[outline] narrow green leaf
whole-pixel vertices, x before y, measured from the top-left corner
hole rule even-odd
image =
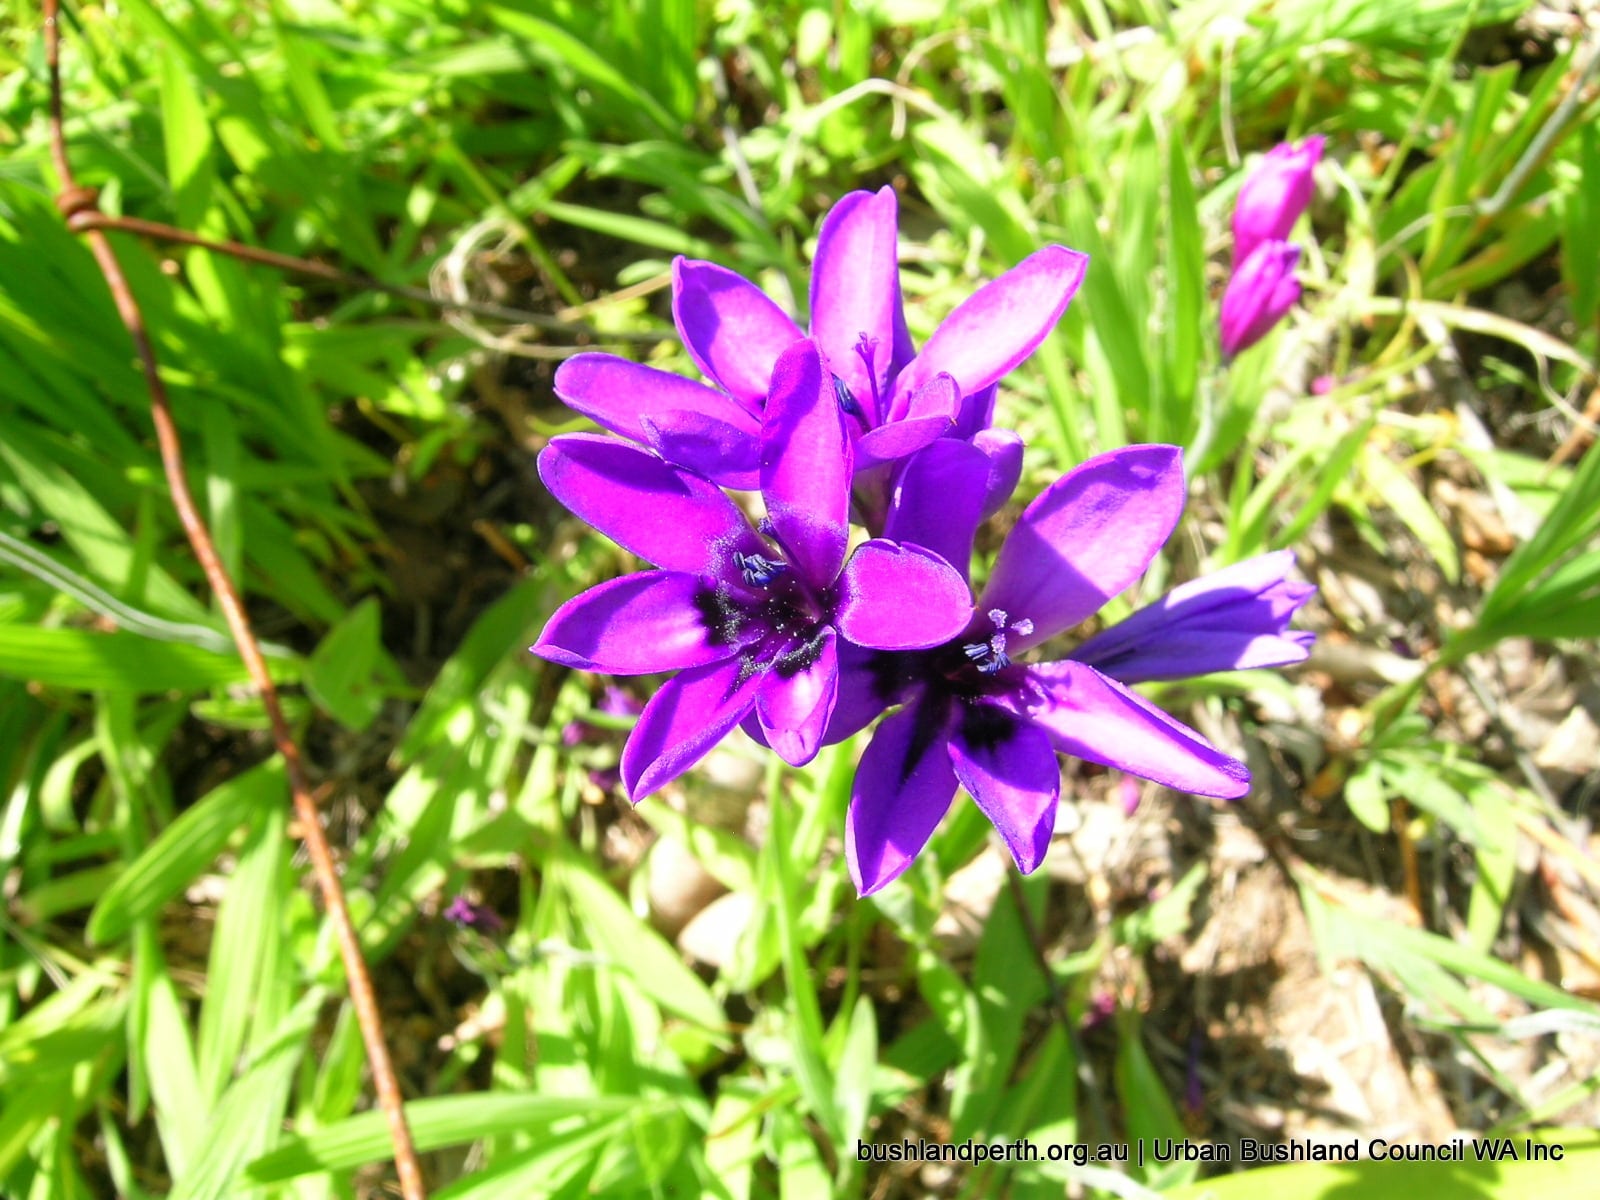
[[[135,923],[151,915],[184,889],[214,860],[240,826],[252,822],[259,813],[288,801],[281,759],[274,757],[220,784],[171,823],[134,861],[121,871],[99,899],[88,922],[87,935],[91,943],[104,944],[121,936]]]

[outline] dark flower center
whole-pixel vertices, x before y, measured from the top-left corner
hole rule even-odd
[[[812,666],[820,654],[828,622],[826,605],[780,555],[734,553],[732,559],[746,588],[724,581],[706,584],[696,598],[696,605],[709,640],[716,645],[740,646],[741,678],[746,678],[767,667],[787,678]]]
[[[961,651],[968,662],[982,675],[993,675],[1009,666],[1011,661],[1007,653],[1008,634],[1013,633],[1023,636],[1033,633],[1032,621],[1024,618],[1008,625],[1008,615],[1004,610],[992,609],[987,615],[995,630],[986,640],[961,643]]]

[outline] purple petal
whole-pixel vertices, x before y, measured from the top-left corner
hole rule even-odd
[[[1231,358],[1258,342],[1288,313],[1300,297],[1301,287],[1294,274],[1301,247],[1278,241],[1268,241],[1258,245],[1236,270],[1225,289],[1221,303],[1220,326],[1220,344],[1225,357]]]
[[[761,669],[748,674],[739,658],[686,670],[667,681],[646,706],[624,748],[621,761],[621,774],[629,796],[636,803],[692,767],[750,712],[766,675]]]
[[[905,399],[902,410],[893,419],[863,435],[856,444],[855,466],[858,472],[905,458],[954,430],[955,417],[961,406],[961,398],[952,378],[945,373],[935,377]]]
[[[1012,621],[1031,620],[1032,633],[1012,635],[1013,656],[1084,620],[1133,583],[1156,555],[1177,523],[1186,497],[1180,450],[1173,445],[1131,446],[1090,459],[1051,485],[1029,505],[1002,547],[979,608],[1004,610]]]
[[[964,440],[971,441],[992,426],[999,385],[991,385],[976,392],[962,397],[960,407],[951,436]]]
[[[613,438],[597,435],[573,434],[556,438],[538,455],[538,471],[547,488],[566,508],[625,549],[669,571],[706,572],[717,559],[736,551],[759,554],[770,549],[754,534],[742,512],[710,481],[668,464],[649,452]]]
[[[771,525],[795,564],[816,586],[825,587],[834,581],[847,553],[850,479],[852,472],[851,447],[830,379],[825,380],[816,344],[802,340],[793,345],[780,356],[772,374],[772,386],[762,428],[761,487]]]
[[[897,259],[897,203],[893,188],[885,187],[876,193],[861,191],[845,195],[830,209],[819,230],[810,288],[811,334],[821,349],[829,371],[843,379],[868,418],[869,428],[882,420],[877,399],[887,388],[895,339],[895,320],[901,301]]]
[[[940,372],[949,372],[964,396],[974,395],[997,381],[1032,353],[1057,323],[1080,284],[1088,261],[1087,255],[1053,244],[1033,254],[1008,272],[978,290],[947,317],[921,351],[896,380],[895,397],[910,393]]]
[[[707,587],[697,576],[674,571],[653,571],[625,576],[594,587],[565,603],[550,619],[532,652],[548,660],[575,668],[619,675],[642,674],[700,666],[731,657],[738,650],[720,639],[713,641],[697,606]]]
[[[990,705],[979,703],[970,707],[949,743],[952,766],[959,780],[997,829],[1024,875],[1035,870],[1042,861],[1053,832],[1060,785],[1060,771],[1048,733]]]
[[[1064,661],[1023,667],[1020,685],[1014,691],[995,696],[991,700],[1043,727],[1059,751],[1186,792],[1230,799],[1247,793],[1251,777],[1245,765],[1211,746],[1199,735],[1136,694],[1083,663]]]
[[[942,439],[909,459],[896,481],[885,526],[885,537],[893,542],[909,543],[932,550],[966,578],[976,533],[991,486],[991,461],[978,447],[953,439]]]
[[[717,389],[668,372],[603,353],[583,353],[566,360],[556,370],[553,390],[567,405],[607,429],[635,440],[647,441],[640,419],[679,411],[698,412],[746,430],[753,438],[759,436],[759,408],[753,412]]]
[[[948,723],[941,706],[926,704],[919,699],[880,723],[856,771],[846,829],[846,855],[851,875],[862,897],[874,893],[900,875],[926,844],[953,799],[958,784],[948,753]]]
[[[1012,431],[985,429],[974,436],[972,443],[990,459],[990,471],[987,495],[983,506],[982,519],[986,519],[998,512],[1009,500],[1020,480],[1023,467],[1024,444],[1022,438]]]
[[[673,310],[678,330],[688,352],[702,372],[757,414],[761,413],[772,369],[782,351],[803,335],[788,316],[758,288],[734,272],[714,264],[680,257],[674,261]]]
[[[727,422],[705,413],[688,411],[667,411],[640,418],[643,438],[663,459],[704,475],[720,486],[737,490],[756,490],[759,486],[760,433],[758,424],[743,416],[740,422]]]
[[[1317,135],[1306,139],[1297,146],[1287,143],[1281,144],[1268,153],[1240,188],[1233,216],[1234,262],[1243,262],[1262,242],[1286,239],[1311,200],[1314,189],[1314,169],[1322,154],[1324,137]]]
[[[947,418],[928,417],[917,419],[900,421],[871,430],[862,436],[855,444],[854,462],[857,473],[897,462],[946,436],[953,426]]]
[[[1315,635],[1286,628],[1295,613],[1314,593],[1315,587],[1286,579],[1295,562],[1293,552],[1284,550],[1252,558],[1178,586],[1156,602],[1075,647],[1071,657],[1125,683],[1181,678],[1218,671],[1280,666],[1305,660]]]
[[[967,626],[973,610],[970,591],[962,575],[935,552],[876,538],[859,546],[848,562],[838,584],[835,624],[846,639],[864,647],[889,650],[927,648],[953,638]]]
[[[837,636],[833,628],[824,628],[816,660],[799,672],[787,676],[781,668],[771,672],[757,694],[756,711],[765,742],[791,766],[803,766],[814,758],[823,742],[837,698],[840,680]]]

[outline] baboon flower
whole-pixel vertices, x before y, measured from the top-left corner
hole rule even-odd
[[[1020,662],[1019,656],[1085,619],[1139,578],[1171,533],[1183,508],[1185,488],[1178,447],[1147,444],[1114,451],[1086,462],[1045,490],[1024,512],[1000,552],[973,619],[961,634],[931,650],[895,654],[856,653],[848,662],[831,739],[861,728],[886,706],[902,705],[878,726],[857,770],[845,842],[852,875],[863,896],[885,886],[911,864],[963,786],[992,821],[1024,873],[1040,865],[1053,829],[1060,777],[1055,754],[1066,753],[1191,793],[1232,799],[1249,789],[1249,770],[1114,678],[1120,664],[1133,680],[1303,658],[1304,636],[1283,632],[1306,592],[1284,581],[1288,560],[1270,555],[1189,585],[1085,645],[1092,661]],[[888,536],[920,541],[960,568],[968,562],[986,488],[987,460],[970,446],[941,442],[908,461],[887,519]],[[1202,650],[1194,642],[1213,630],[1216,644]]]
[[[1322,154],[1325,138],[1316,134],[1296,145],[1286,143],[1276,146],[1242,185],[1238,195],[1232,221],[1234,237],[1234,261],[1241,264],[1264,242],[1286,240],[1300,216],[1310,203],[1314,188],[1314,169]]]
[[[779,355],[771,373],[759,451],[759,483],[768,514],[758,531],[712,482],[623,441],[586,434],[557,438],[539,455],[539,474],[558,501],[621,546],[660,567],[601,584],[569,601],[550,619],[533,652],[569,666],[621,675],[678,671],[647,704],[623,751],[621,770],[629,796],[638,801],[690,767],[752,712],[764,739],[787,761],[800,766],[816,754],[839,692],[839,640],[884,650],[936,646],[960,631],[970,619],[972,599],[961,576],[934,554],[915,546],[872,539],[847,556],[852,447],[816,345],[801,340]]]
[[[811,336],[845,422],[857,472],[901,459],[945,435],[968,438],[989,427],[997,381],[1028,357],[1055,325],[1081,283],[1087,256],[1060,246],[1047,246],[978,291],[956,308],[917,354],[907,333],[897,265],[897,203],[893,189],[847,194],[834,205],[820,227],[810,286]],[[789,315],[742,275],[708,262],[678,258],[673,268],[673,314],[685,348],[710,385],[605,354],[581,354],[565,362],[556,374],[555,391],[568,405],[616,433],[651,446],[666,461],[700,472],[725,487],[750,490],[758,486],[761,422],[776,362],[802,333]]]
[[[1262,339],[1288,312],[1299,299],[1302,289],[1294,274],[1301,247],[1280,241],[1267,241],[1257,246],[1230,279],[1222,298],[1220,342],[1224,356],[1230,359]]]

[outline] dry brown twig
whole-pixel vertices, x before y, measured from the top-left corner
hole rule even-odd
[[[284,760],[296,814],[330,921],[333,925],[380,1106],[388,1121],[400,1188],[405,1200],[425,1200],[426,1190],[404,1112],[401,1094],[384,1037],[380,1010],[304,766],[238,590],[223,565],[187,484],[181,445],[143,317],[101,225],[83,215],[96,212],[94,192],[78,185],[66,152],[59,61],[60,38],[58,0],[42,0],[49,88],[51,154],[61,187],[56,203],[70,224],[87,240],[137,352],[150,396],[152,417],[169,491],[188,540],[220,604],[235,643],[267,711],[275,746]]]

